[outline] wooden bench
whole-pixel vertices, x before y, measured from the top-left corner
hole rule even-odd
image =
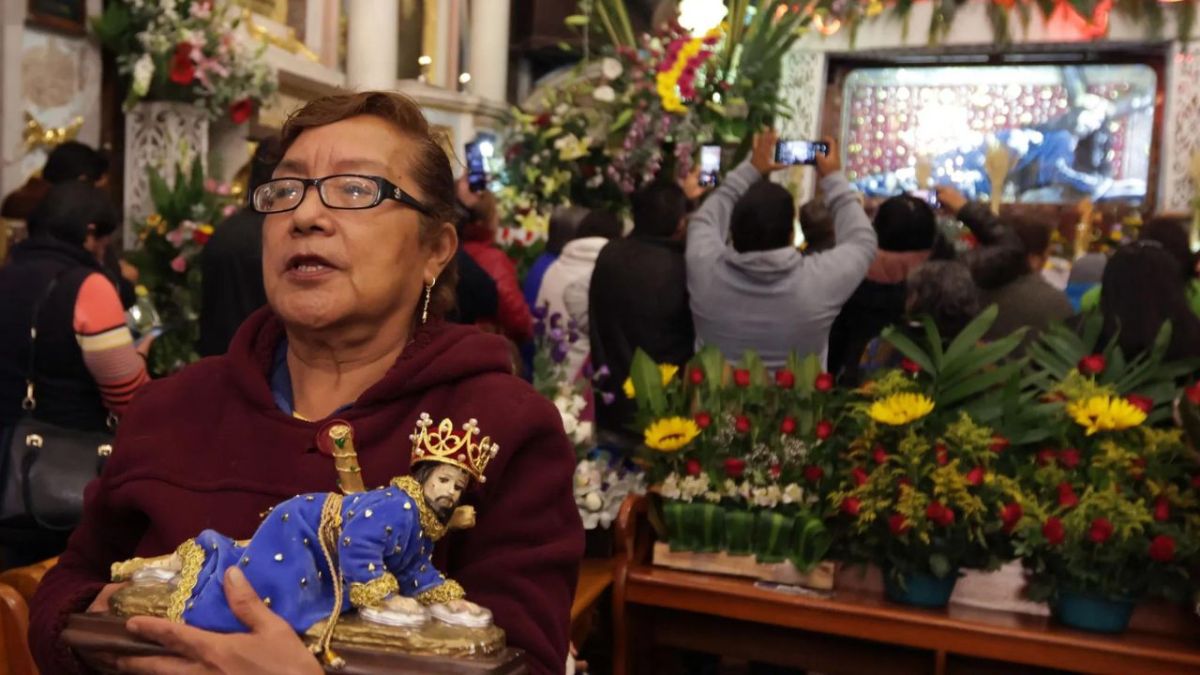
[[[571,642],[577,646],[582,645],[594,623],[598,603],[604,591],[612,585],[614,564],[613,559],[584,559],[581,566],[579,579],[571,611]]]
[[[645,498],[631,498],[624,504],[617,523],[614,592],[614,673],[650,672],[654,646],[665,646],[830,673],[1030,673],[1044,668],[1098,673],[1151,675],[1200,672],[1200,626],[1193,616],[1172,607],[1166,620],[1116,636],[1092,634],[1063,627],[1044,617],[952,605],[944,610],[923,610],[889,603],[878,593],[860,590],[835,590],[831,598],[797,595],[757,588],[751,580],[660,568],[650,564],[653,533],[647,522]]]

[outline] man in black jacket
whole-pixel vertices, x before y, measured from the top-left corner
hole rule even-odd
[[[634,228],[630,237],[611,241],[599,254],[592,277],[589,294],[589,330],[591,345],[591,363],[597,370],[606,367],[610,375],[599,383],[597,425],[613,441],[637,442],[627,432],[637,407],[622,394],[622,384],[628,375],[634,353],[639,347],[658,363],[684,364],[693,354],[695,335],[689,305],[682,234],[687,214],[688,198],[678,185],[666,182],[649,185],[632,197]]]

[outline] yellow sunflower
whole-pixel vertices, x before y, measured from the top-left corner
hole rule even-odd
[[[1076,423],[1085,428],[1086,435],[1090,436],[1101,431],[1119,431],[1138,426],[1146,420],[1147,414],[1124,398],[1108,396],[1095,396],[1087,399],[1075,401],[1067,405],[1066,410]]]
[[[660,373],[662,386],[667,386],[677,373],[680,367],[672,364],[658,364],[658,368]],[[623,390],[627,398],[631,400],[636,399],[636,391],[631,377],[628,377],[623,384]]]
[[[922,394],[910,393],[898,393],[876,401],[870,406],[868,413],[872,420],[879,423],[894,426],[904,425],[920,419],[932,412],[935,406],[933,401]]]
[[[691,443],[700,433],[700,428],[692,419],[681,417],[670,417],[657,420],[647,427],[644,433],[644,442],[648,447],[663,452],[675,452]]]

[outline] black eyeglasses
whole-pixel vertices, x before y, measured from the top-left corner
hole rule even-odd
[[[330,209],[356,210],[376,207],[385,199],[393,199],[427,216],[433,216],[429,209],[393,183],[383,177],[348,174],[340,174],[313,179],[291,178],[280,178],[269,181],[256,188],[252,196],[252,206],[256,212],[267,214],[284,212],[297,209],[302,202],[310,185],[316,187],[321,202]]]

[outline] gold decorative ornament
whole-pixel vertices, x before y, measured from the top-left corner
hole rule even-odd
[[[30,112],[24,111],[25,127],[23,131],[23,139],[25,152],[27,153],[39,148],[49,151],[68,141],[75,140],[84,122],[84,118],[77,116],[68,125],[61,127],[44,127]]]
[[[248,9],[244,9],[242,16],[244,25],[251,37],[268,43],[291,53],[298,54],[316,63],[320,61],[320,57],[296,37],[294,29],[288,27],[286,36],[278,36],[266,28],[257,24],[254,20],[254,14]]]
[[[398,593],[399,587],[397,580],[391,573],[386,572],[367,583],[351,583],[350,588],[350,599],[353,606],[358,608],[378,606],[389,594]]]
[[[456,433],[451,419],[444,419],[438,423],[436,432],[430,430],[434,423],[429,413],[421,413],[417,423],[417,428],[409,438],[413,443],[411,460],[413,464],[426,461],[433,461],[449,464],[460,468],[467,472],[480,483],[485,483],[484,472],[488,463],[498,454],[499,446],[486,436],[477,443],[472,442],[479,433],[478,421],[473,418],[461,426],[462,433]]]

